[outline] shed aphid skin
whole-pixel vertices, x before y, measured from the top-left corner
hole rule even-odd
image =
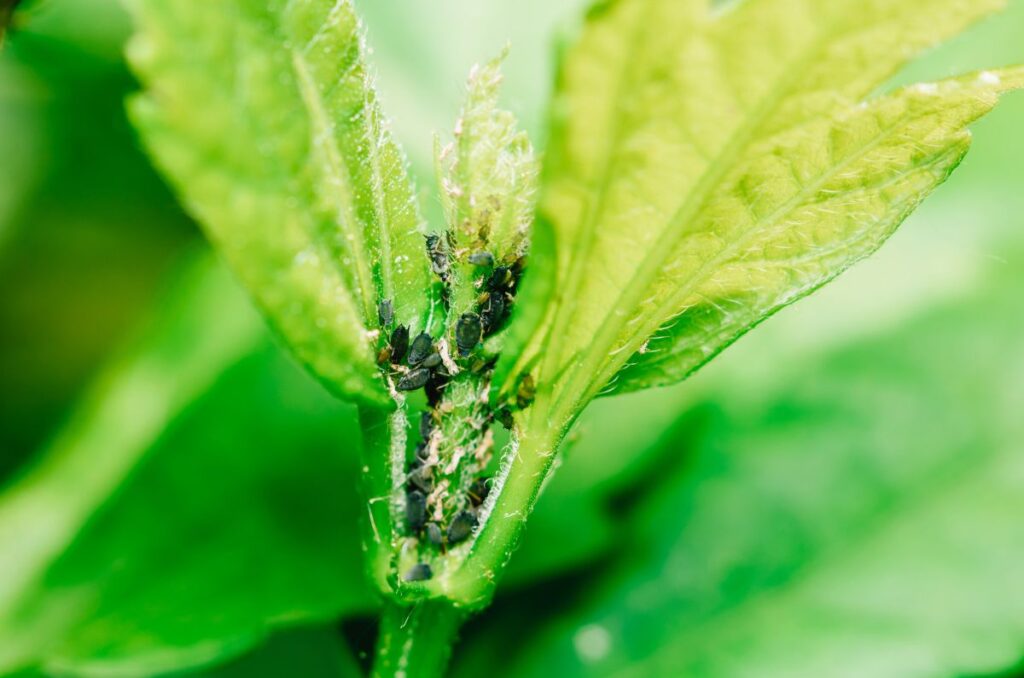
[[[484,251],[477,251],[470,254],[467,259],[467,262],[475,266],[484,267],[492,267],[495,262],[495,258],[490,252]]]
[[[433,576],[433,572],[429,564],[420,562],[414,565],[407,571],[404,577],[404,581],[409,582],[417,582],[430,580]]]

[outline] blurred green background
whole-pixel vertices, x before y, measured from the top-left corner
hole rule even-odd
[[[496,605],[467,626],[455,657],[454,675],[738,675],[819,676],[1011,675],[1024,654],[1024,230],[1024,97],[1017,94],[975,128],[975,146],[962,167],[877,255],[814,297],[778,315],[681,387],[597,402],[584,418],[534,518]],[[136,86],[120,55],[131,26],[110,0],[44,0],[27,6],[0,59],[0,675],[148,676],[193,671],[212,676],[358,675],[373,644],[375,601],[363,579],[358,540],[358,431],[350,407],[332,401],[281,352],[149,164],[124,116],[124,99]],[[432,134],[452,126],[469,68],[511,44],[505,99],[540,145],[556,39],[580,12],[581,0],[365,2],[361,3],[385,106],[412,162],[428,213],[438,212],[429,159]],[[1020,2],[915,64],[901,82],[1024,61],[1024,6]]]

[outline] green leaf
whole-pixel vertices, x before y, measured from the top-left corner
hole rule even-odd
[[[507,666],[507,675],[840,676],[945,677],[994,674],[1016,663],[1024,646],[1024,591],[1016,574],[1021,557],[1020,516],[1024,508],[1024,422],[1019,415],[1024,404],[1024,319],[1019,312],[1020,250],[1000,277],[957,305],[930,313],[877,340],[833,354],[772,385],[736,383],[722,387],[716,399],[689,418],[695,422],[665,450],[667,459],[678,458],[678,449],[690,450],[686,462],[664,469],[660,489],[645,496],[621,543],[622,563],[596,586],[584,607],[563,616],[535,639],[522,662]]]
[[[499,88],[502,82],[501,64],[507,56],[507,52],[485,65],[473,67],[469,77],[467,98],[456,124],[455,141],[442,148],[439,142],[436,157],[442,200],[449,225],[456,237],[459,246],[471,254],[476,246],[484,247],[499,260],[522,255],[532,220],[539,167],[527,134],[519,129],[515,115],[498,107]]]
[[[817,288],[878,247],[919,202],[957,166],[969,143],[965,126],[992,108],[999,93],[1020,85],[1020,70],[989,72],[869,98],[909,57],[1000,7],[1000,0],[927,2],[752,0],[711,8],[699,1],[617,0],[594,7],[579,42],[562,65],[555,107],[555,130],[545,169],[540,213],[555,225],[560,261],[560,292],[550,333],[558,338],[544,360],[541,387],[552,392],[557,424],[564,425],[598,392],[621,392],[680,380],[770,314]]]
[[[391,403],[374,363],[378,303],[392,300],[397,321],[421,330],[431,312],[433,295],[420,218],[401,152],[387,131],[364,60],[366,49],[351,2],[322,0],[177,2],[169,0],[130,0],[139,30],[128,52],[149,92],[133,102],[132,112],[154,156],[277,329],[304,363],[336,393],[375,405]]]
[[[270,345],[258,319],[225,272],[204,260],[162,309],[166,316],[108,374],[38,464],[0,498],[0,672],[33,663],[60,675],[115,676],[156,674],[236,655],[261,640],[272,628],[369,609],[374,604],[364,576],[357,528],[362,506],[356,492],[337,492],[359,472],[353,442],[359,434],[352,410],[329,396]]]
[[[278,678],[289,675],[302,676],[306,678],[357,678],[363,675],[350,651],[344,645],[336,627],[327,626],[297,629],[274,634],[267,642],[243,657],[222,666],[198,672],[175,674],[174,678]]]

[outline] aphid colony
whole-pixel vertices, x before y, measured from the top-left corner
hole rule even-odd
[[[478,525],[478,512],[489,492],[489,482],[485,474],[493,453],[492,423],[496,421],[511,428],[511,407],[526,407],[532,394],[532,380],[525,378],[513,403],[503,404],[488,403],[487,395],[497,355],[487,355],[482,343],[501,329],[509,316],[526,260],[521,256],[508,256],[499,262],[493,254],[481,249],[456,255],[464,264],[454,271],[451,240],[433,234],[426,237],[426,253],[441,287],[440,297],[450,320],[444,336],[434,337],[425,330],[412,337],[407,325],[397,324],[392,300],[383,300],[377,308],[383,339],[377,360],[396,392],[424,390],[428,407],[419,420],[419,442],[414,456],[405,469],[404,517],[407,548],[417,549],[417,553],[444,552],[468,539]],[[470,270],[474,294],[460,312],[451,310],[453,278]],[[430,565],[417,556],[417,563],[405,570],[402,578],[408,582],[429,580],[433,575]]]

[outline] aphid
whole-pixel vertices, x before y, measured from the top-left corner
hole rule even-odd
[[[495,258],[491,253],[484,251],[477,251],[469,255],[468,260],[469,263],[476,266],[487,267],[493,266],[495,262]]]
[[[391,300],[385,299],[378,304],[378,316],[380,327],[389,327],[394,318],[394,308]]]
[[[417,460],[422,461],[427,459],[429,455],[428,445],[425,441],[418,444],[415,451],[416,457]]]
[[[449,264],[448,257],[442,248],[440,236],[435,235],[427,235],[426,240],[427,251],[431,262],[433,272],[439,276],[442,280],[447,280]]]
[[[412,532],[418,532],[423,526],[426,520],[426,496],[421,492],[417,490],[413,490],[407,493],[406,498],[405,515],[408,528]]]
[[[500,409],[495,413],[495,417],[497,420],[505,429],[510,430],[514,427],[514,420],[513,415],[510,409],[506,407]]]
[[[390,361],[392,353],[392,350],[390,346],[385,346],[378,351],[377,360],[377,364],[381,366],[388,364]]]
[[[435,372],[426,383],[425,392],[428,404],[432,407],[436,407],[441,400],[443,393],[449,382],[448,381],[447,375],[442,375],[437,372]]]
[[[444,542],[441,529],[437,523],[431,522],[426,524],[426,533],[428,541],[435,546],[442,546]]]
[[[428,495],[434,489],[434,482],[429,466],[421,465],[414,468],[410,473],[407,480],[417,489]]]
[[[398,325],[392,332],[389,340],[391,353],[390,360],[395,364],[399,364],[404,358],[409,346],[409,330],[407,326],[403,325]]]
[[[477,525],[477,521],[475,516],[471,512],[463,510],[456,514],[448,528],[447,533],[447,540],[449,544],[456,544],[465,540],[470,536]]]
[[[486,499],[490,490],[490,486],[486,478],[478,478],[471,485],[467,492],[471,502],[475,506],[480,506]]]
[[[425,440],[430,436],[435,424],[434,417],[432,412],[422,412],[419,424],[419,432],[422,439]]]
[[[486,305],[482,309],[481,314],[484,336],[490,336],[500,328],[506,313],[506,305],[503,294],[491,294]]]
[[[481,340],[483,330],[480,316],[474,313],[464,313],[459,318],[456,325],[455,336],[459,354],[464,357],[470,354]]]
[[[511,271],[507,266],[498,266],[493,272],[487,282],[488,289],[492,292],[499,292],[508,289],[513,278]]]
[[[425,368],[432,369],[437,367],[442,364],[442,359],[440,353],[435,351],[429,355],[421,362],[421,366]]]
[[[528,406],[533,402],[536,392],[536,387],[532,375],[528,374],[522,378],[517,391],[517,406],[522,409]]]
[[[414,582],[425,581],[431,579],[433,575],[430,566],[425,563],[417,563],[406,572],[404,579],[407,582]]]
[[[424,361],[433,350],[433,341],[429,333],[423,332],[418,335],[413,341],[408,356],[408,364],[413,367]]]
[[[401,377],[395,387],[398,391],[414,391],[426,385],[431,374],[430,370],[422,368],[418,368],[407,373]]]

